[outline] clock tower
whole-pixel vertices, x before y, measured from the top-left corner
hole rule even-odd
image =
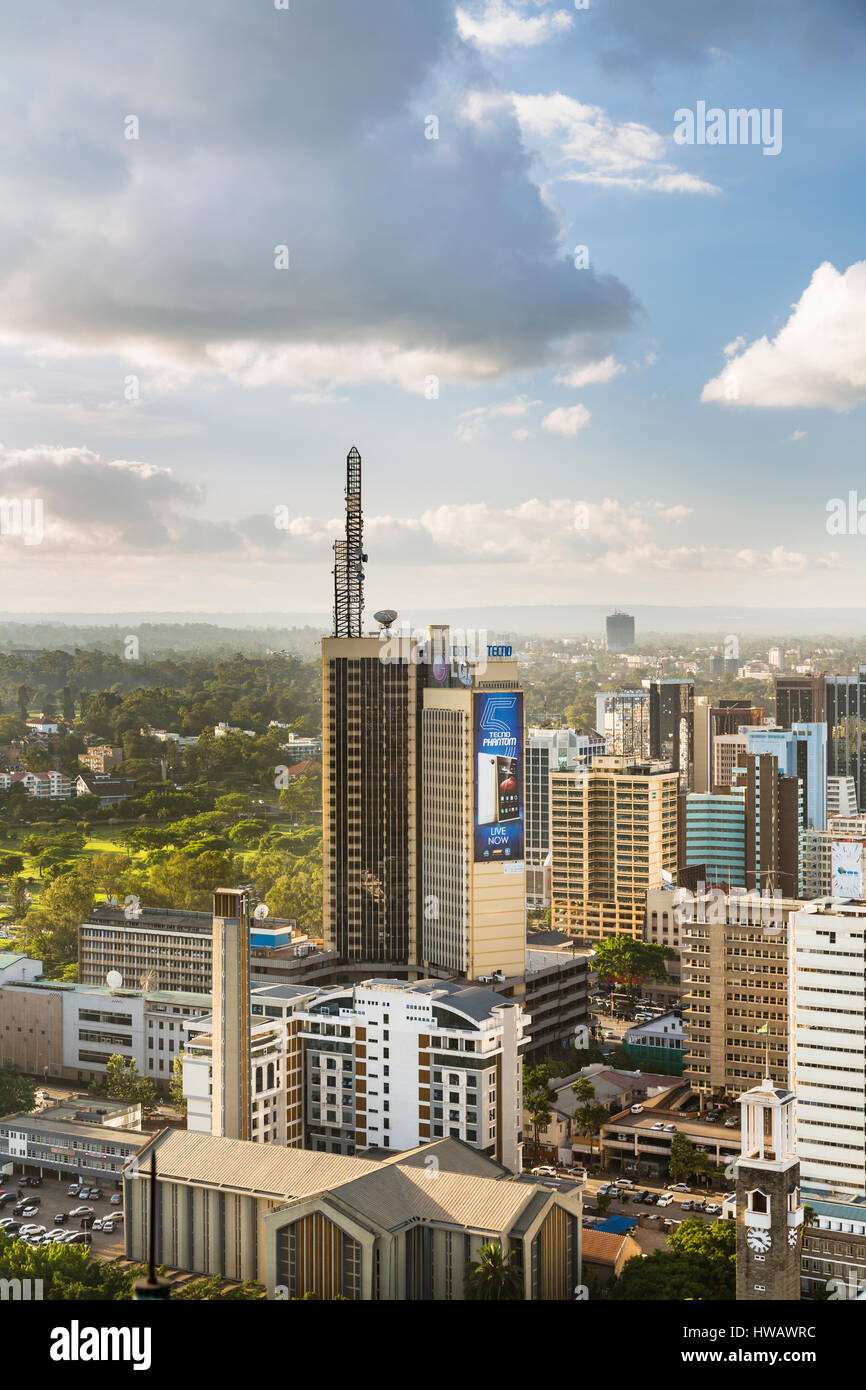
[[[803,1213],[799,1189],[799,1161],[794,1152],[793,1122],[795,1095],[787,1089],[777,1088],[769,1077],[741,1096],[741,1155],[736,1164],[736,1299],[756,1301],[792,1301],[800,1299],[800,1266]]]

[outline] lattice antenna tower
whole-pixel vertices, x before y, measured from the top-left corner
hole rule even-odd
[[[364,565],[368,558],[363,549],[363,522],[361,488],[361,457],[356,447],[352,447],[347,456],[345,499],[346,516],[345,539],[338,539],[334,544],[335,563],[334,568],[334,637],[360,637],[363,612]]]

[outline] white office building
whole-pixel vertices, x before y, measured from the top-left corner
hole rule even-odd
[[[545,908],[550,902],[551,840],[551,773],[559,771],[570,771],[589,766],[593,757],[605,752],[605,742],[599,734],[583,735],[570,728],[551,729],[531,728],[527,731],[525,754],[525,808],[526,908]]]
[[[796,1150],[800,1160],[802,1187],[842,1196],[866,1195],[866,904],[811,903],[789,917],[790,1041],[790,1085],[796,1096]]]

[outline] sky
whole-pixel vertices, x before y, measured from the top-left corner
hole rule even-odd
[[[328,611],[333,541],[341,533],[345,455],[354,444],[363,455],[368,608],[560,603],[856,606],[866,599],[864,435],[866,336],[862,89],[866,16],[861,0],[690,0],[366,0],[147,0],[90,0],[87,5],[9,0],[0,15],[0,371],[0,579],[4,611]]]

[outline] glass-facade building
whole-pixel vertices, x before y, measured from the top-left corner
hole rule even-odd
[[[854,676],[827,677],[825,683],[825,699],[827,734],[827,776],[853,777],[859,810],[866,808],[866,768],[863,757],[863,722],[866,715],[866,665],[860,665]]]

